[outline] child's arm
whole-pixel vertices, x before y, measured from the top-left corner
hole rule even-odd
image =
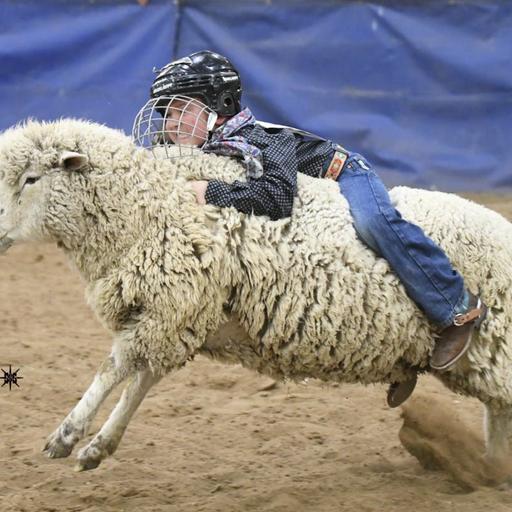
[[[251,144],[258,146],[262,151],[264,173],[262,177],[244,182],[236,181],[231,184],[216,180],[209,181],[205,193],[205,202],[223,207],[232,206],[244,213],[253,213],[257,215],[267,215],[273,220],[290,216],[297,185],[297,169],[296,144],[294,134],[286,129],[276,134],[267,134],[255,140],[250,140]]]

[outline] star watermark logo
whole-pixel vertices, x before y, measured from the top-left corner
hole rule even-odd
[[[17,375],[20,370],[20,368],[19,367],[16,371],[12,372],[12,368],[10,364],[8,369],[10,370],[6,371],[2,368],[3,375],[2,380],[3,378],[3,384],[0,386],[2,387],[8,384],[9,386],[9,390],[11,390],[13,384],[19,387],[18,380],[23,379],[23,377]]]

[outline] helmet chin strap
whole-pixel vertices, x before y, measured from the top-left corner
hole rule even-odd
[[[207,124],[207,130],[208,132],[212,132],[214,130],[215,126],[215,124],[218,118],[218,114],[216,112],[212,111],[209,114]]]

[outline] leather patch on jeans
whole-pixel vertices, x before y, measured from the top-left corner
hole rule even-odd
[[[345,163],[348,157],[348,155],[340,151],[336,151],[333,156],[328,168],[323,177],[331,179],[336,180],[342,172]]]

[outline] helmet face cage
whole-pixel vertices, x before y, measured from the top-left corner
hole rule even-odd
[[[218,115],[198,99],[181,95],[172,95],[170,96],[160,96],[149,100],[136,115],[132,130],[132,137],[135,143],[142,147],[150,149],[155,157],[173,158],[185,156],[193,156],[207,143],[210,133],[214,128]]]

